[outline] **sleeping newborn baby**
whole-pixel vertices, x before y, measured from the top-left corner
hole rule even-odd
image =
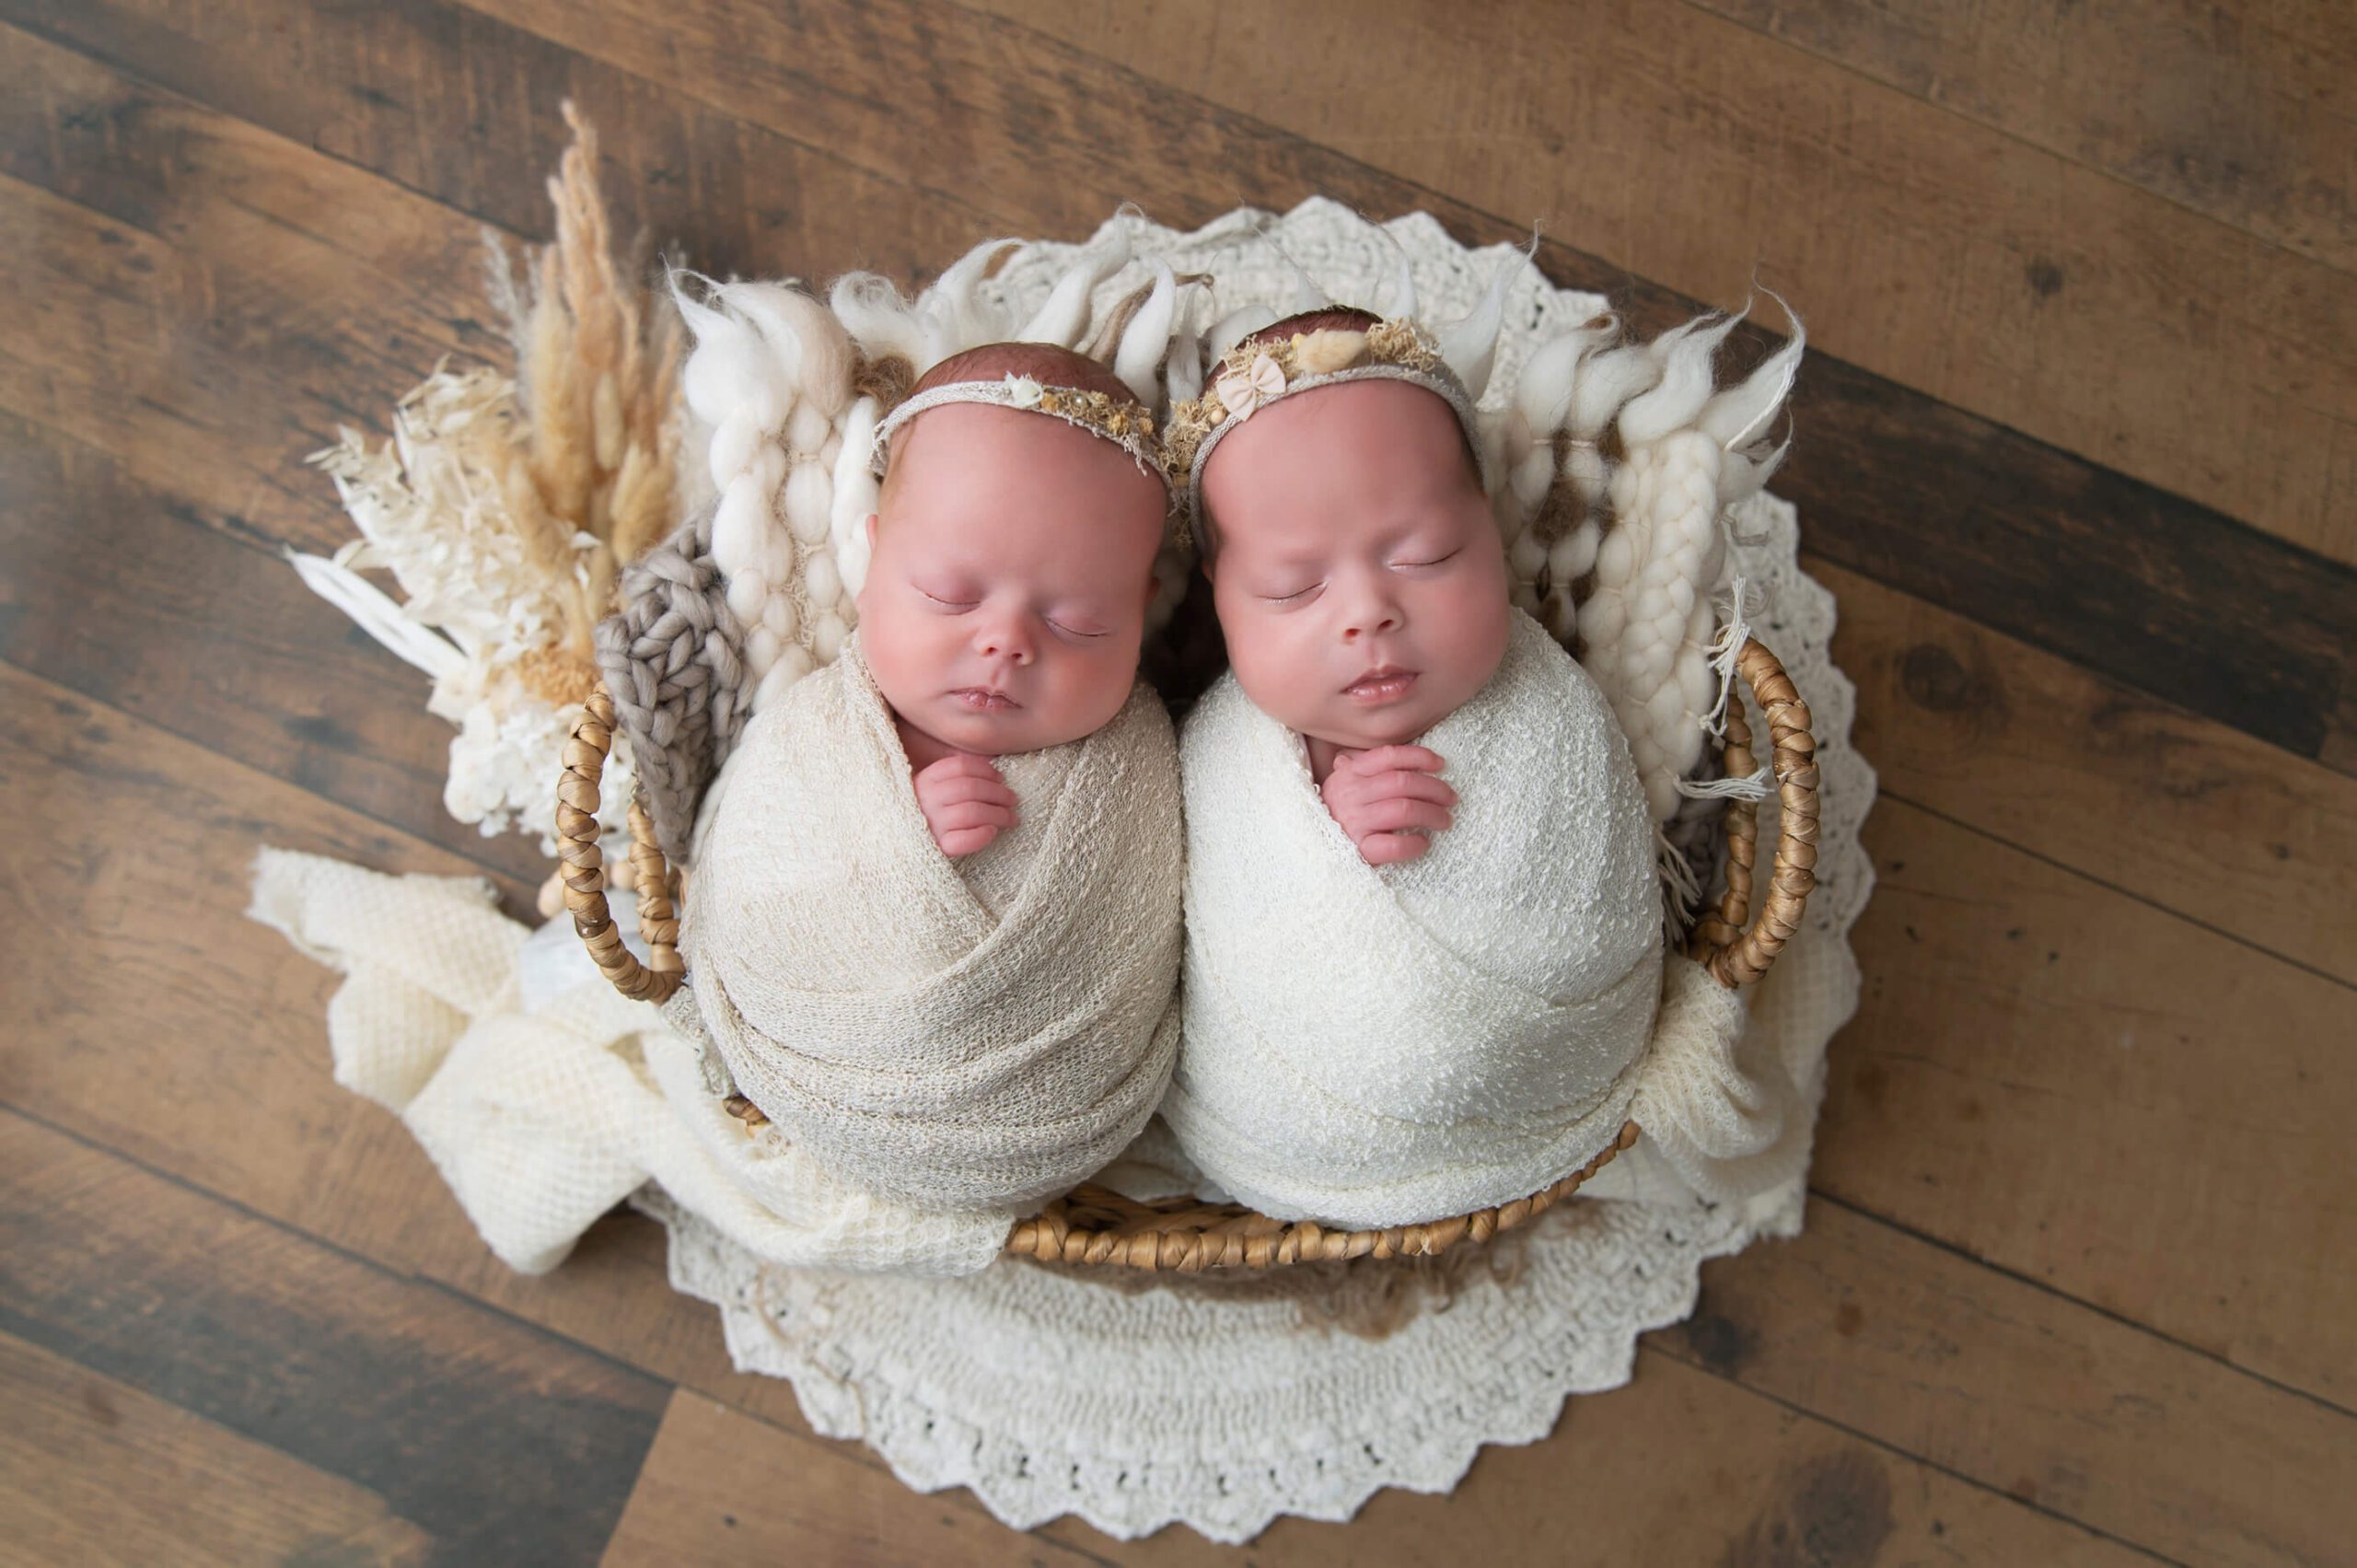
[[[1181,900],[1180,822],[1175,743],[1164,708],[1135,673],[1170,496],[1150,417],[1121,382],[1097,362],[1050,344],[997,344],[959,354],[934,367],[876,432],[882,484],[857,630],[835,662],[805,678],[749,724],[711,805],[681,928],[697,1017],[742,1094],[836,1174],[879,1195],[928,1209],[1016,1206],[1070,1188],[1135,1135],[1164,1089],[1174,1052]]]
[[[1208,575],[1232,667],[1189,716],[1181,742],[1188,853],[1183,1047],[1162,1113],[1193,1162],[1229,1193],[1273,1215],[1366,1228],[1434,1219],[1525,1196],[1576,1168],[1614,1139],[1629,1107],[1661,993],[1661,922],[1649,816],[1625,742],[1602,693],[1538,623],[1510,605],[1503,552],[1477,465],[1470,401],[1418,328],[1332,309],[1281,321],[1229,354],[1201,397],[1173,412],[1174,459],[1190,465]]]

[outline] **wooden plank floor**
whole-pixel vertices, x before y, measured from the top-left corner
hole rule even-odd
[[[14,1024],[0,1051],[0,1561],[643,1562],[2351,1562],[2357,1547],[2357,1207],[2348,1198],[2357,1059],[2357,14],[2338,2],[1739,0],[1249,5],[542,0],[319,6],[304,0],[0,0],[0,780],[16,832],[0,912]],[[480,284],[480,228],[540,240],[567,95],[600,126],[616,217],[709,269],[822,278],[856,264],[915,277],[990,233],[1078,237],[1126,199],[1174,225],[1322,192],[1379,216],[1422,205],[1473,243],[1546,227],[1549,274],[1611,293],[1648,329],[1766,282],[1807,316],[1814,343],[1785,472],[1861,697],[1857,741],[1882,774],[1861,1016],[1837,1040],[1805,1236],[1712,1265],[1695,1318],[1648,1338],[1631,1387],[1584,1402],[1547,1442],[1485,1454],[1454,1499],[1382,1495],[1348,1527],[1283,1522],[1242,1553],[1175,1531],[1125,1545],[1068,1520],[1018,1535],[962,1493],[916,1497],[864,1448],[816,1438],[784,1386],[731,1373],[711,1312],[668,1291],[653,1227],[612,1218],[552,1278],[520,1280],[490,1260],[402,1130],[329,1081],[321,1015],[334,981],[240,914],[262,840],[400,869],[489,875],[519,912],[544,869],[517,840],[482,841],[439,808],[447,735],[410,675],[306,592],[278,555],[347,536],[326,483],[299,463],[343,422],[370,429],[436,358],[504,353]]]

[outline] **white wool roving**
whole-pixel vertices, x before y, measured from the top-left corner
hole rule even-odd
[[[1559,641],[1569,645],[1574,627],[1573,585],[1595,565],[1608,473],[1597,443],[1619,406],[1658,378],[1659,365],[1639,348],[1617,344],[1619,319],[1607,314],[1545,342],[1525,365],[1511,403],[1494,418],[1503,442],[1504,482],[1492,489],[1492,504],[1506,541],[1511,591],[1516,605],[1539,619]]]
[[[1178,1042],[1174,999],[1179,960],[1182,848],[1175,741],[1159,699],[1143,684],[1107,726],[1071,745],[997,759],[1022,803],[1021,822],[979,854],[953,863],[936,848],[915,797],[894,721],[853,639],[840,658],[752,719],[726,769],[687,892],[681,939],[693,1012],[737,1085],[786,1137],[845,1181],[893,1201],[938,1211],[1018,1204],[1063,1191],[1111,1159],[1146,1121],[1162,1092]]]
[[[842,425],[874,420],[873,398],[853,399],[858,350],[827,308],[789,284],[712,284],[700,302],[674,278],[674,297],[697,343],[683,370],[683,390],[693,413],[712,431],[706,459],[717,497],[712,556],[726,577],[728,605],[743,628],[757,710],[807,671],[833,658],[857,618],[834,542],[842,503],[858,508],[866,453],[850,449]]]
[[[1805,341],[1797,319],[1790,342],[1739,385],[1713,393],[1711,362],[1739,317],[1686,323],[1656,339],[1645,352],[1659,366],[1658,381],[1620,408],[1616,421],[1625,455],[1608,479],[1613,522],[1596,546],[1591,590],[1576,614],[1585,665],[1610,699],[1631,748],[1655,824],[1665,823],[1678,807],[1680,781],[1700,763],[1706,733],[1717,727],[1725,691],[1713,657],[1722,653],[1717,601],[1727,556],[1722,518],[1727,506],[1760,489],[1782,454],[1759,440],[1790,389]],[[1740,621],[1745,606],[1730,606],[1730,622]]]
[[[1454,823],[1417,862],[1370,868],[1324,807],[1299,737],[1255,708],[1230,674],[1190,714],[1181,748],[1187,824],[1187,939],[1183,1049],[1161,1112],[1189,1156],[1219,1186],[1271,1214],[1359,1227],[1427,1221],[1523,1197],[1580,1166],[1615,1137],[1634,1094],[1659,995],[1662,950],[1651,822],[1611,711],[1594,683],[1536,621],[1516,611],[1506,660],[1486,688],[1421,739],[1442,756],[1460,798]]]

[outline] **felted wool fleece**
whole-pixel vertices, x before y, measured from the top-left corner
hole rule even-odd
[[[750,721],[723,774],[688,885],[680,937],[696,1020],[741,1092],[833,1174],[873,1193],[923,1208],[951,1212],[1026,1203],[1066,1190],[1111,1159],[1143,1127],[1166,1086],[1177,1043],[1175,993],[1181,942],[1182,841],[1175,738],[1160,700],[1143,683],[1109,725],[1074,744],[995,759],[1019,800],[1019,823],[977,854],[954,862],[936,846],[919,807],[894,721],[854,637],[836,661],[805,678]]]
[[[1430,1221],[1526,1196],[1582,1165],[1615,1137],[1633,1098],[1662,988],[1661,918],[1649,815],[1624,739],[1600,691],[1536,621],[1517,610],[1501,668],[1472,699],[1422,737],[1460,796],[1452,823],[1418,861],[1369,867],[1322,802],[1301,737],[1254,706],[1230,673],[1190,714],[1180,751],[1187,825],[1187,925],[1183,1045],[1162,1113],[1189,1156],[1225,1191],[1271,1215],[1359,1228]]]

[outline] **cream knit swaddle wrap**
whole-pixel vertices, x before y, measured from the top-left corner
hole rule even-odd
[[[1480,693],[1419,739],[1440,755],[1460,798],[1453,822],[1421,860],[1380,870],[1367,865],[1323,805],[1299,737],[1257,709],[1227,675],[1189,716],[1181,750],[1188,839],[1184,1045],[1162,1112],[1190,1157],[1225,1190],[1271,1214],[1363,1228],[1426,1221],[1522,1197],[1576,1167],[1614,1138],[1633,1096],[1661,989],[1660,908],[1644,798],[1608,703],[1581,668],[1527,616],[1516,610],[1505,660]]]
[[[1144,1124],[1162,1091],[1177,1045],[1174,992],[1180,947],[1181,830],[1174,736],[1157,697],[1142,684],[1111,723],[1078,743],[996,760],[1019,798],[1020,823],[979,854],[953,864],[935,843],[917,802],[895,724],[854,640],[837,659],[755,716],[731,760],[688,888],[681,937],[696,1013],[739,1089],[832,1172],[876,1193],[923,1207],[957,1211],[1029,1202],[1067,1190],[1112,1158]]]

